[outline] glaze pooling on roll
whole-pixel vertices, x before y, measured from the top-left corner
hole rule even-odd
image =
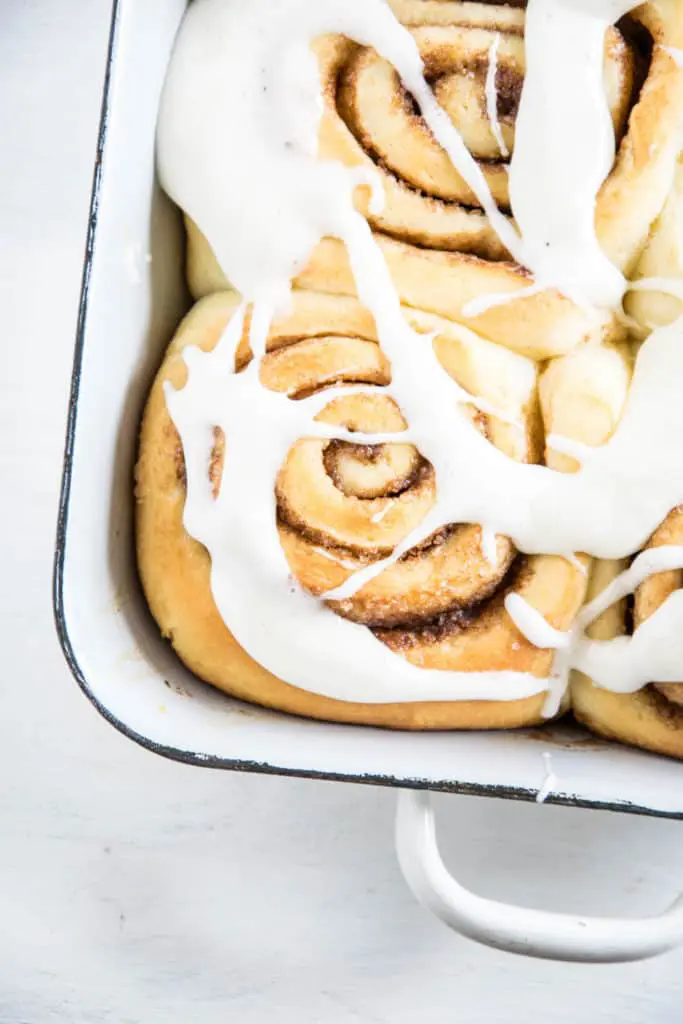
[[[481,436],[466,408],[478,400],[453,381],[438,362],[433,339],[409,327],[381,250],[353,201],[359,182],[373,186],[373,209],[379,213],[382,196],[367,173],[315,158],[322,105],[312,41],[325,33],[339,33],[375,50],[394,66],[436,139],[477,198],[504,247],[535,276],[529,290],[557,289],[586,308],[619,306],[627,283],[600,248],[594,227],[596,198],[614,159],[614,131],[605,96],[603,76],[604,37],[609,25],[636,5],[632,0],[530,0],[526,13],[526,74],[510,171],[510,202],[521,233],[498,208],[484,174],[428,86],[414,39],[381,0],[288,0],[274,7],[266,1],[194,0],[181,28],[164,94],[159,129],[159,162],[163,184],[209,239],[226,275],[245,299],[213,353],[185,352],[189,378],[183,390],[166,389],[169,410],[183,442],[187,475],[185,527],[211,553],[213,594],[221,615],[243,648],[275,675],[312,692],[356,702],[436,700],[517,700],[549,689],[549,715],[557,711],[571,667],[594,670],[599,683],[611,687],[624,661],[623,643],[596,649],[581,633],[592,621],[584,612],[572,634],[555,631],[519,596],[508,597],[507,607],[521,631],[538,647],[558,649],[555,670],[549,680],[514,672],[465,673],[422,669],[397,656],[363,627],[337,616],[323,603],[293,586],[276,528],[274,481],[288,451],[299,438],[329,438],[373,445],[387,442],[386,434],[354,433],[315,420],[337,393],[332,389],[297,402],[264,388],[257,373],[273,316],[289,304],[291,283],[320,239],[330,235],[344,242],[360,299],[374,317],[382,351],[392,364],[389,391],[409,425],[392,440],[412,443],[433,468],[438,492],[432,506],[387,557],[359,570],[325,598],[343,602],[443,527],[453,523],[480,524],[489,557],[492,537],[503,534],[522,552],[619,558],[638,550],[673,506],[683,503],[683,411],[677,394],[683,374],[683,324],[653,332],[640,351],[626,411],[612,438],[602,448],[568,447],[582,465],[573,475],[515,462]],[[242,495],[240,503],[214,496],[205,475],[215,427],[227,437],[224,471]],[[235,373],[235,358],[248,305],[252,304],[251,347],[255,357],[248,369]],[[652,618],[649,632],[670,636],[683,612],[672,598]],[[634,654],[630,681],[643,677],[644,641],[634,637],[629,648]],[[652,670],[670,681],[671,663],[660,658]]]

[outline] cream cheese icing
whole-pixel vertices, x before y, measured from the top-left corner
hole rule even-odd
[[[507,159],[510,155],[509,150],[503,136],[502,130],[498,115],[498,95],[496,82],[498,69],[498,50],[501,36],[497,33],[489,50],[485,92],[488,116],[493,134],[502,158]]]
[[[376,50],[394,65],[433,133],[476,195],[504,245],[536,277],[531,289],[557,288],[584,306],[618,307],[627,283],[601,250],[593,227],[596,195],[614,159],[614,136],[601,77],[606,27],[636,4],[630,0],[529,0],[526,18],[527,69],[510,168],[511,203],[520,232],[498,210],[479,167],[428,87],[414,40],[382,0],[249,0],[193,0],[180,31],[163,96],[158,133],[159,170],[166,190],[203,230],[228,278],[243,295],[243,304],[212,353],[185,350],[189,381],[182,390],[166,389],[169,411],[182,439],[187,469],[186,528],[211,554],[213,592],[219,612],[242,647],[275,675],[314,693],[361,702],[460,699],[516,700],[548,690],[547,714],[555,713],[574,666],[614,689],[680,677],[683,653],[673,641],[683,630],[683,601],[673,595],[632,638],[598,646],[584,635],[598,603],[633,583],[633,572],[582,612],[571,634],[559,634],[517,595],[509,595],[506,607],[521,632],[537,646],[557,650],[552,677],[545,680],[515,672],[465,673],[419,669],[385,647],[366,629],[341,618],[293,583],[276,531],[274,480],[290,446],[301,437],[334,437],[364,443],[411,441],[437,473],[437,501],[423,522],[384,560],[362,569],[326,598],[345,598],[442,526],[453,522],[480,523],[488,554],[496,534],[508,535],[522,552],[621,558],[637,551],[673,507],[683,502],[683,415],[678,382],[683,379],[683,323],[655,331],[640,350],[625,414],[611,440],[598,450],[550,438],[581,461],[579,472],[567,475],[512,461],[477,432],[464,408],[474,398],[448,377],[436,358],[431,337],[413,332],[404,318],[389,272],[365,219],[354,210],[353,193],[359,182],[372,186],[375,211],[384,199],[372,175],[315,158],[322,100],[311,40],[327,32],[341,33]],[[372,313],[393,374],[390,389],[410,427],[399,435],[354,434],[315,422],[315,417],[341,390],[333,389],[296,403],[261,386],[257,370],[273,315],[289,302],[291,282],[319,240],[330,234],[346,243],[360,299]],[[221,492],[215,500],[205,472],[216,426],[228,437],[223,477],[240,496],[239,503]],[[254,359],[247,371],[234,373],[234,359],[248,305],[252,304],[251,343]],[[664,555],[648,552],[633,563],[656,573]],[[646,654],[655,637],[657,654]]]

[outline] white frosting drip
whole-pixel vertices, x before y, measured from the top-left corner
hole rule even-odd
[[[538,281],[555,286],[579,303],[613,308],[621,302],[626,281],[600,248],[594,227],[596,196],[614,161],[615,138],[603,82],[604,41],[607,27],[636,5],[633,0],[529,0],[525,25],[526,72],[520,107],[516,123],[514,156],[510,166],[510,199],[515,218],[524,238],[525,258],[521,261],[536,273]]]
[[[525,430],[524,424],[504,411],[494,404],[481,396],[473,395],[469,395],[469,403],[485,415],[495,417],[501,422],[512,427],[521,432]]]
[[[370,518],[373,523],[378,523],[382,521],[390,511],[393,505],[393,501],[388,501],[385,506],[376,513]]]
[[[683,49],[673,47],[669,46],[664,46],[663,48],[674,60],[679,67],[683,67]]]
[[[566,555],[565,557],[568,562],[579,572],[586,577],[588,575],[588,571],[586,567],[580,560],[576,555]]]
[[[507,159],[510,154],[504,139],[498,115],[497,77],[498,63],[497,55],[501,37],[497,33],[489,50],[488,66],[485,89],[488,116],[493,134],[503,159]]]
[[[600,683],[613,679],[605,663],[622,665],[622,641],[607,645],[607,659],[579,633],[587,623],[585,612],[572,634],[558,634],[516,594],[508,596],[507,607],[518,626],[537,646],[558,650],[550,680],[511,672],[465,673],[423,670],[389,651],[366,629],[337,616],[294,584],[276,532],[274,479],[291,445],[300,437],[335,437],[363,443],[410,440],[435,467],[438,495],[434,508],[388,559],[363,569],[327,597],[347,597],[440,527],[453,522],[482,524],[483,536],[508,535],[522,551],[572,556],[575,550],[613,559],[640,548],[671,508],[683,501],[683,407],[678,398],[683,373],[683,330],[680,324],[655,332],[641,349],[626,412],[612,440],[601,449],[580,448],[581,469],[570,476],[513,462],[478,433],[464,407],[474,399],[445,374],[436,357],[431,339],[413,332],[405,321],[387,268],[365,219],[353,209],[353,188],[369,175],[314,159],[321,106],[317,68],[308,46],[315,36],[336,31],[373,47],[396,67],[434,134],[474,192],[510,253],[536,273],[536,288],[557,286],[579,301],[613,306],[620,300],[625,282],[599,249],[593,224],[595,197],[613,159],[614,141],[602,83],[603,38],[607,25],[635,4],[629,0],[530,0],[527,13],[527,73],[510,176],[513,207],[523,238],[495,206],[481,171],[427,85],[414,41],[381,0],[249,0],[193,0],[181,29],[164,94],[159,129],[159,164],[164,186],[206,234],[226,274],[246,298],[213,353],[185,350],[189,381],[181,391],[166,388],[169,411],[182,439],[187,469],[186,530],[210,551],[213,593],[220,613],[240,644],[270,672],[311,692],[361,702],[467,699],[517,700],[549,689],[548,714],[558,709],[570,667],[591,664]],[[363,435],[313,421],[336,394],[373,388],[333,389],[296,403],[261,386],[257,372],[272,316],[289,300],[290,281],[325,234],[345,241],[360,298],[375,317],[380,343],[392,366],[392,393],[411,427],[400,435]],[[214,500],[206,471],[215,426],[227,437],[223,479],[231,482]],[[247,300],[255,304],[250,340],[256,357],[246,372],[234,374],[234,356],[243,328]],[[629,642],[636,653],[627,679],[640,678],[641,629]],[[660,609],[649,632],[671,627],[675,612]]]
[[[496,535],[493,531],[482,529],[481,534],[481,547],[482,553],[490,565],[494,567],[498,566],[498,558],[497,539]]]
[[[558,785],[558,779],[552,767],[552,756],[550,752],[544,752],[542,755],[544,770],[544,779],[536,797],[536,802],[540,804],[544,803]]]
[[[535,295],[547,290],[548,286],[541,282],[535,283],[522,288],[515,292],[510,292],[485,295],[471,300],[464,305],[462,310],[464,317],[473,318],[479,316],[490,309],[499,307],[521,299]]]
[[[315,553],[324,558],[347,569],[355,569],[357,564],[352,561],[334,554],[324,548],[318,547],[314,548]]]
[[[662,546],[644,551],[635,558],[630,568],[623,572],[600,594],[581,611],[571,631],[561,632],[552,628],[541,615],[518,595],[508,595],[506,607],[518,629],[537,647],[558,650],[554,674],[560,682],[562,692],[566,687],[569,673],[573,668],[590,677],[599,687],[620,693],[633,693],[652,682],[663,684],[681,682],[683,675],[683,590],[675,590],[654,613],[630,636],[621,636],[609,641],[594,640],[587,636],[586,630],[609,607],[635,591],[651,575],[665,571],[683,569],[683,546]]]

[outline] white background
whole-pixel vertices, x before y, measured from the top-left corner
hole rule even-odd
[[[109,0],[0,0],[0,325],[2,336],[0,427],[0,648],[3,654],[0,746],[0,1024],[216,1024],[223,1021],[346,1024],[395,1024],[612,1021],[627,1024],[681,1021],[683,1017],[683,953],[636,966],[588,967],[530,962],[479,948],[451,934],[416,906],[401,880],[392,852],[393,793],[379,789],[235,775],[181,767],[138,749],[101,721],[71,681],[54,637],[50,604],[50,577],[57,495],[87,211],[109,19]],[[444,796],[438,805],[447,860],[467,884],[487,894],[541,906],[595,913],[655,913],[683,886],[683,823]]]

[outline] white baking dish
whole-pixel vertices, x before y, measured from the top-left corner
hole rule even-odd
[[[505,734],[408,734],[300,720],[233,701],[194,680],[162,641],[141,596],[134,563],[132,533],[132,474],[138,425],[145,394],[165,346],[188,302],[182,281],[182,234],[178,216],[156,187],[154,171],[154,132],[158,101],[167,61],[186,0],[117,0],[114,9],[71,400],[55,567],[55,612],[62,645],[76,679],[101,713],[127,736],[157,752],[196,765],[380,783],[411,789],[434,789],[533,800],[546,781],[550,753],[554,782],[548,801],[683,818],[683,764],[604,743],[567,726]],[[580,956],[595,959],[620,958],[603,938],[590,955],[570,937],[544,949],[539,923],[525,922],[530,942],[507,941],[497,932],[449,921],[483,941],[538,954]],[[427,806],[406,796],[400,823],[403,868],[426,903],[430,882],[415,868],[414,827],[429,828]],[[634,941],[622,955],[657,951]],[[431,899],[432,909],[448,914]]]

